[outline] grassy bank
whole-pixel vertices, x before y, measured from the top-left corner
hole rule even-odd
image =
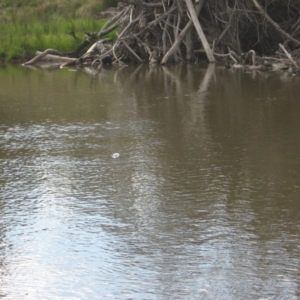
[[[85,37],[84,32],[95,32],[99,31],[106,21],[95,18],[97,13],[117,3],[116,1],[100,0],[77,0],[72,1],[58,0],[16,0],[12,1],[4,0],[0,0],[0,59],[8,61],[18,59],[24,59],[33,56],[36,50],[42,51],[48,48],[54,48],[61,51],[69,51],[75,48]],[[67,33],[73,30],[81,41],[78,41]],[[113,33],[109,37],[114,38]]]

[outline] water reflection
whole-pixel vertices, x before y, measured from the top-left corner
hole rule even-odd
[[[299,286],[299,239],[300,227],[299,218],[300,174],[299,170],[300,128],[300,104],[297,98],[299,79],[276,74],[246,73],[240,70],[227,70],[213,66],[203,68],[191,65],[169,66],[131,66],[96,72],[86,69],[81,72],[70,69],[44,72],[10,66],[7,70],[0,69],[0,162],[1,166],[0,231],[0,294],[9,299],[257,299],[298,299],[300,295]],[[113,153],[121,153],[117,159],[112,158]]]

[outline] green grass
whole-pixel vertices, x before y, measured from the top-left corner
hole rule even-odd
[[[61,0],[16,0],[12,1],[4,0],[0,0],[0,58],[4,59],[8,61],[15,59],[24,59],[33,56],[37,50],[42,51],[48,48],[53,48],[62,51],[70,51],[76,48],[85,38],[84,32],[99,32],[102,27],[105,23],[105,20],[100,20],[95,18],[95,14],[114,2],[106,0],[75,0],[71,1]],[[78,41],[67,33],[73,30],[81,41]],[[115,38],[115,33],[112,33],[105,37],[111,38]]]

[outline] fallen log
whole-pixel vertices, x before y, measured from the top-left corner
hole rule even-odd
[[[50,62],[59,63],[70,63],[74,62],[74,64],[77,60],[76,58],[72,58],[64,56],[60,56],[51,54],[47,54],[41,58],[40,61],[41,62]],[[37,50],[36,55],[39,55],[43,53],[44,52],[38,51]]]
[[[57,62],[60,61],[58,62],[64,63],[68,61],[75,61],[78,59],[74,58],[64,57],[62,52],[59,51],[54,49],[48,49],[42,52],[38,51],[35,57],[29,61],[23,64],[24,66],[33,64],[37,62],[39,62],[43,60],[49,61],[50,60]]]

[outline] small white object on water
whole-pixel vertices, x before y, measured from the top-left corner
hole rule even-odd
[[[113,157],[114,159],[119,157],[121,155],[119,153],[115,153],[111,155],[112,159]]]

